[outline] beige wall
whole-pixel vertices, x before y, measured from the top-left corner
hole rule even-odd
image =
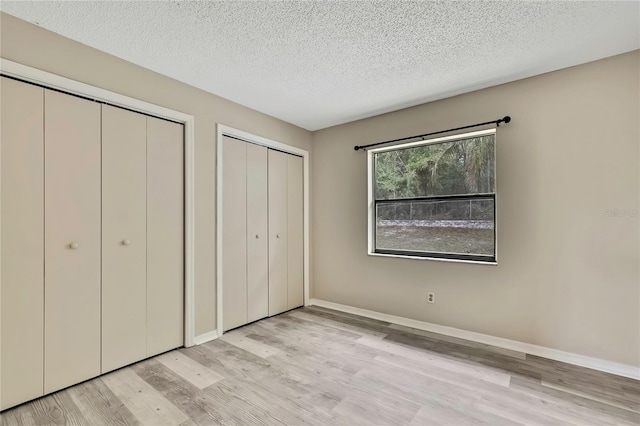
[[[635,365],[640,365],[639,221],[637,217],[607,217],[606,209],[635,210],[639,209],[639,98],[640,53],[636,52],[316,132],[313,136],[312,177],[312,297]],[[498,130],[498,226],[499,266],[495,266],[367,257],[366,154],[353,152],[353,146],[501,117],[509,113],[514,121]],[[215,329],[215,126],[218,122],[311,151],[312,133],[106,54],[2,13],[0,57],[196,116],[195,202],[196,206],[196,335]],[[437,293],[434,306],[425,302],[427,290]]]
[[[179,82],[68,39],[6,14],[0,14],[0,57],[135,98],[193,115],[195,119],[195,260],[196,335],[203,334],[216,328],[215,271],[215,156],[216,122],[307,150],[311,150],[311,133],[305,130]]]
[[[607,217],[607,209],[639,210],[640,52],[631,53],[367,119],[315,132],[313,136],[312,177],[312,245],[313,297],[329,301],[516,340],[636,366],[640,365],[639,217]],[[514,121],[499,128],[497,135],[498,266],[447,263],[435,261],[373,257],[367,255],[367,187],[366,154],[354,151],[352,146],[434,131],[499,118],[510,114]],[[427,291],[436,293],[436,304],[426,303]]]

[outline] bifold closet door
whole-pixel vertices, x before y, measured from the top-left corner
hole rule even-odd
[[[245,143],[247,151],[247,285],[247,322],[252,322],[267,317],[269,313],[268,224],[267,208],[268,204],[267,165],[267,148],[249,143]]]
[[[103,373],[125,366],[146,357],[146,237],[146,116],[109,105],[102,105],[102,369]]]
[[[184,341],[184,171],[184,129],[183,125],[151,117],[147,117],[147,251],[147,311],[146,315],[147,327],[147,356],[151,356],[183,345]]]
[[[288,310],[288,252],[287,248],[288,236],[287,179],[287,154],[278,151],[268,150],[268,188],[269,246],[269,316],[275,315]]]
[[[288,272],[287,276],[288,300],[288,309],[293,309],[304,305],[304,244],[303,211],[304,202],[303,197],[303,158],[292,155],[287,155],[287,221],[288,231],[287,260]]]
[[[100,342],[101,212],[101,123],[101,104],[50,90],[45,90],[44,151],[45,167],[45,249],[44,380],[44,392],[49,393],[96,376],[100,374]]]
[[[1,195],[1,251],[2,259],[1,282],[1,349],[0,353],[1,391],[0,410],[43,395],[44,280],[44,201],[44,187],[43,128],[44,118],[43,103],[44,89],[3,77],[0,80],[1,143],[0,147]]]
[[[223,327],[224,331],[243,325],[247,323],[247,143],[224,136],[222,141],[223,169],[222,195],[223,201],[222,222],[222,249],[223,257],[222,261],[223,287]]]

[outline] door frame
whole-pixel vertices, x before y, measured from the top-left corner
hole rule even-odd
[[[2,75],[73,95],[80,96],[156,117],[166,119],[180,123],[184,125],[184,188],[185,194],[184,221],[184,347],[194,346],[195,332],[194,279],[194,223],[195,219],[194,202],[194,150],[195,136],[194,129],[195,121],[194,116],[110,91],[73,80],[51,73],[5,59],[0,58],[0,75]],[[0,276],[0,290],[2,284]]]
[[[223,336],[223,267],[222,259],[223,251],[222,247],[223,221],[223,153],[222,144],[223,136],[227,136],[244,141],[298,156],[303,158],[303,221],[304,275],[303,279],[304,285],[304,307],[309,305],[309,254],[310,240],[309,201],[310,197],[309,172],[309,151],[304,150],[287,144],[218,123],[217,128],[216,171],[216,294],[217,336]]]

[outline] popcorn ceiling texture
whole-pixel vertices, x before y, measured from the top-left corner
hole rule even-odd
[[[1,1],[0,7],[3,11],[90,46],[307,129],[314,130],[606,57],[640,48],[640,2],[395,2],[338,2],[320,1],[298,2],[27,2]]]

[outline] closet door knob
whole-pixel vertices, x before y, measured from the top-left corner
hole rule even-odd
[[[126,239],[122,241],[122,245],[126,246],[130,245],[130,240]]]
[[[277,233],[276,238],[279,238],[279,234],[278,235]]]
[[[255,238],[258,239],[259,237],[258,233],[257,235],[256,233]]]
[[[79,244],[75,242],[73,242],[69,244],[69,248],[74,249],[74,250],[78,248],[79,246]]]

